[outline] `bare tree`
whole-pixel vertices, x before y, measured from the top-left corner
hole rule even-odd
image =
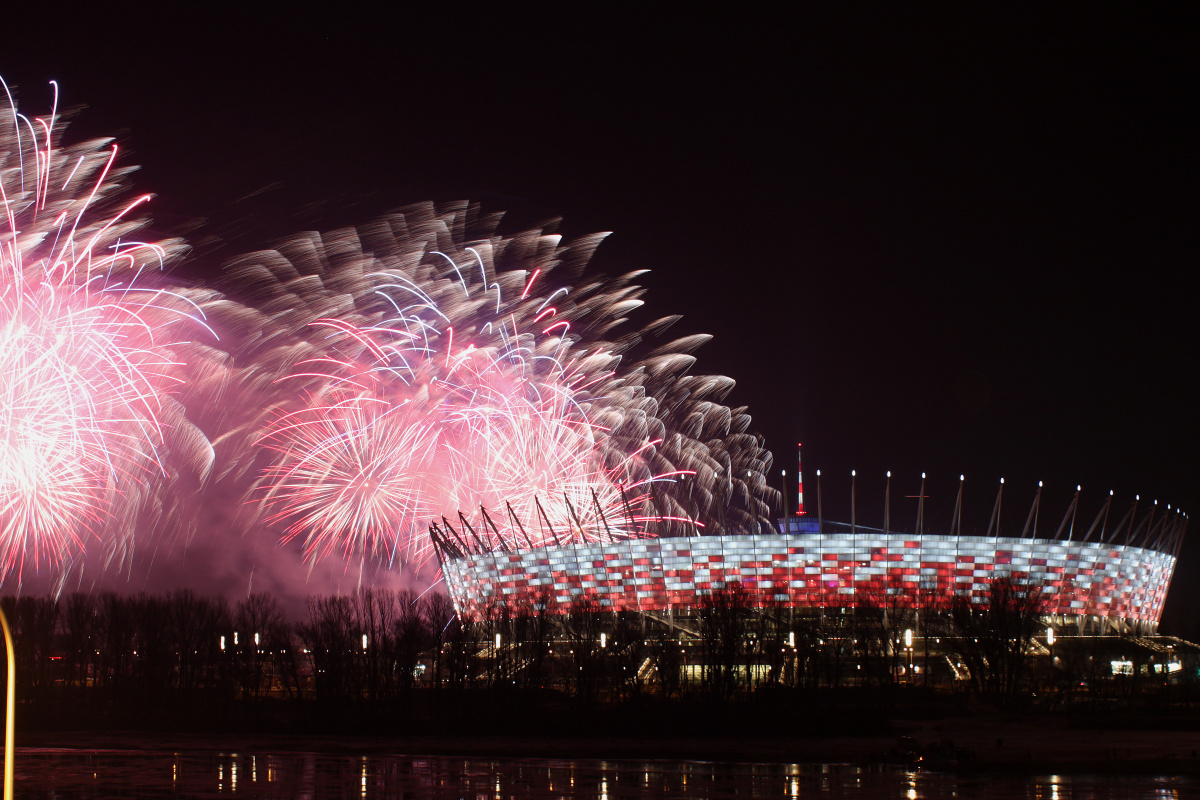
[[[955,636],[951,638],[951,646],[970,671],[973,688],[996,697],[1011,697],[1021,685],[1027,670],[1027,654],[1040,625],[1046,602],[1039,586],[1002,576],[994,579],[990,586],[986,603],[976,603],[966,594],[956,596],[951,602],[950,617]]]
[[[233,652],[235,674],[243,696],[255,699],[270,690],[274,673],[272,669],[273,654],[288,647],[289,643],[285,637],[286,627],[277,602],[273,596],[262,593],[255,593],[238,603],[234,613],[234,628],[239,634],[238,643]]]
[[[123,685],[131,677],[134,642],[136,631],[136,624],[132,599],[119,596],[113,593],[105,593],[100,598],[99,632],[100,636],[98,678],[107,685]]]
[[[814,687],[821,684],[838,690],[843,684],[849,667],[858,665],[851,663],[855,655],[857,633],[857,619],[853,613],[847,613],[845,608],[821,608],[807,629],[809,639],[804,644],[811,649],[811,666],[817,671],[811,683]],[[859,675],[861,670],[855,668],[852,672]]]
[[[487,606],[479,622],[484,638],[484,672],[488,687],[493,688],[508,685],[508,679],[511,669],[510,661],[516,656],[511,631],[512,610],[507,602],[501,598],[495,598]]]
[[[68,680],[75,685],[82,687],[87,685],[89,676],[94,666],[96,645],[95,636],[97,605],[94,596],[74,592],[67,599],[64,615],[64,646]]]
[[[394,590],[360,589],[354,596],[356,624],[356,634],[361,642],[360,660],[363,666],[363,680],[368,698],[375,699],[394,696],[396,687],[397,669],[397,638],[395,628],[400,600]]]
[[[450,596],[441,592],[429,592],[424,599],[425,615],[431,629],[432,667],[431,684],[435,687],[441,687],[443,678],[443,664],[450,625],[457,622]]]
[[[350,598],[342,596],[310,597],[308,601],[309,621],[299,628],[300,637],[309,652],[313,668],[314,688],[319,699],[344,699],[352,696],[357,688],[354,670],[354,627],[355,623],[353,602]]]
[[[759,679],[771,685],[779,685],[794,680],[794,676],[789,677],[787,667],[790,660],[792,631],[787,622],[785,609],[776,604],[769,604],[759,609],[757,634],[755,641],[754,660],[766,667],[766,674]]]
[[[187,589],[174,592],[168,600],[169,636],[176,649],[177,664],[174,683],[178,688],[190,690],[217,685],[220,666],[220,639],[229,626],[228,609],[224,601],[198,595]]]
[[[698,617],[704,661],[704,682],[709,691],[724,699],[732,697],[738,686],[738,669],[742,662],[747,645],[748,620],[752,603],[750,593],[738,582],[734,582],[701,597]]]
[[[464,688],[473,681],[480,666],[479,654],[482,648],[480,639],[485,630],[485,625],[478,621],[453,616],[447,623],[443,630],[442,638],[445,644],[445,663],[448,685],[458,689]]]
[[[624,700],[640,698],[644,692],[652,663],[645,616],[634,611],[622,610],[614,613],[610,619],[606,643],[615,684]]]
[[[133,598],[127,598],[134,627],[133,649],[134,673],[138,687],[143,690],[166,688],[171,685],[175,659],[174,646],[170,639],[171,629],[170,610],[164,597],[143,593]]]
[[[533,598],[520,604],[510,622],[512,641],[516,649],[515,677],[519,686],[525,689],[537,689],[544,685],[546,678],[546,667],[549,645],[553,630],[553,611],[555,603],[553,596],[548,590],[544,590]]]
[[[396,647],[396,666],[399,688],[405,692],[413,687],[416,672],[421,656],[433,643],[434,635],[425,613],[426,607],[418,594],[410,590],[402,590],[397,595],[397,613],[394,624]]]
[[[560,620],[566,638],[569,642],[571,658],[567,665],[567,684],[573,688],[575,696],[587,700],[595,699],[599,689],[601,666],[599,640],[601,621],[600,607],[595,597],[589,594],[582,594],[573,597],[569,610]]]
[[[866,669],[868,678],[880,686],[888,686],[897,682],[904,659],[904,631],[913,629],[915,622],[916,598],[912,589],[894,578],[881,578],[856,591],[855,616],[855,649]]]
[[[659,691],[664,697],[679,696],[681,688],[681,675],[684,663],[683,643],[676,638],[670,626],[659,624],[648,630],[649,647],[648,651],[653,663],[655,680]]]
[[[1,600],[13,630],[14,640],[14,654],[17,664],[17,681],[22,690],[43,693],[51,682],[48,670],[59,616],[59,604],[52,596],[34,597],[25,596],[20,598],[6,597]]]

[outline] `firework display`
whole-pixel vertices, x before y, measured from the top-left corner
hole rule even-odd
[[[429,525],[450,519],[510,547],[624,539],[690,529],[721,512],[744,526],[765,520],[775,493],[765,485],[770,458],[759,439],[747,433],[749,416],[721,404],[733,384],[726,378],[690,374],[692,351],[709,337],[689,336],[653,347],[651,342],[676,320],[670,316],[627,333],[628,315],[641,305],[634,272],[617,278],[582,276],[600,235],[566,243],[542,228],[503,237],[495,232],[500,218],[465,203],[442,206],[420,204],[358,228],[300,236],[272,250],[243,256],[227,267],[231,285],[252,287],[255,294],[238,325],[257,332],[242,357],[249,365],[222,379],[260,392],[259,413],[236,433],[257,477],[247,498],[289,539],[302,539],[308,556],[370,554],[406,563],[430,563]]]
[[[637,538],[695,529],[718,516],[748,526],[766,519],[776,493],[765,484],[771,456],[748,430],[747,411],[722,404],[734,384],[728,378],[690,374],[703,335],[661,338],[676,316],[636,326],[629,318],[642,305],[636,272],[617,277],[585,274],[600,234],[565,243],[549,227],[499,235],[500,217],[466,203],[413,206],[357,228],[302,235],[227,264],[225,292],[194,287],[171,292],[149,278],[182,252],[181,242],[141,242],[134,213],[148,198],[123,199],[130,169],[116,167],[116,146],[98,140],[62,150],[58,117],[28,120],[13,107],[1,144],[5,230],[0,307],[4,461],[0,463],[3,545],[6,568],[68,560],[93,538],[105,541],[107,562],[159,529],[189,539],[202,515],[242,534],[266,526],[286,542],[300,541],[306,559],[362,557],[422,565],[431,563],[430,526],[454,520],[510,547]],[[196,338],[175,329],[191,318],[220,335]]]
[[[56,114],[32,119],[19,114],[6,85],[6,105],[0,131],[0,477],[0,557],[5,572],[21,573],[26,564],[54,566],[96,538],[120,542],[131,534],[132,519],[160,501],[155,497],[184,461],[203,472],[207,448],[193,437],[178,404],[168,394],[180,381],[172,348],[177,325],[195,310],[183,297],[151,283],[149,278],[183,250],[178,241],[146,242],[137,237],[145,223],[134,214],[149,197],[127,197],[128,169],[116,167],[117,146],[98,139],[63,149],[59,144],[63,126]]]
[[[902,536],[850,526],[851,534],[822,528],[818,483],[818,527],[806,531],[801,474],[797,520],[771,521],[782,497],[766,484],[772,460],[744,407],[728,407],[731,378],[692,373],[704,334],[666,335],[679,317],[643,318],[639,272],[605,276],[589,266],[602,233],[564,242],[554,223],[501,234],[502,217],[468,202],[415,204],[356,227],[305,233],[226,263],[220,286],[169,288],[161,273],[186,250],[179,240],[147,241],[139,211],[149,197],[128,195],[129,168],[117,166],[117,146],[100,139],[63,148],[61,119],[23,117],[8,94],[0,145],[0,578],[47,566],[65,573],[88,550],[105,566],[130,564],[135,549],[160,541],[185,548],[196,534],[242,541],[244,554],[266,539],[266,560],[284,551],[310,572],[317,561],[422,571],[430,581],[443,577],[459,611],[468,616],[549,597],[563,608],[587,594],[606,607],[661,611],[695,605],[700,595],[738,581],[766,605],[837,607],[883,578],[942,597],[984,592],[992,574],[1018,574],[1055,590],[1055,613],[1157,622],[1186,521],[1135,531],[1130,511],[1127,541],[1082,542],[961,536]]]

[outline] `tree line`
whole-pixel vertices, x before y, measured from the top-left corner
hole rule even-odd
[[[878,584],[858,593],[851,607],[801,610],[767,605],[739,583],[703,595],[698,606],[682,614],[604,610],[587,594],[560,608],[548,595],[517,605],[495,603],[478,620],[459,620],[445,594],[369,589],[349,595],[310,597],[303,621],[288,621],[274,597],[257,593],[235,603],[182,590],[162,595],[73,594],[63,597],[2,598],[14,632],[19,697],[30,702],[122,690],[162,695],[217,694],[231,701],[276,698],[338,702],[398,699],[420,690],[518,692],[553,692],[588,701],[628,701],[651,695],[666,697],[702,696],[726,700],[757,691],[921,687],[1001,699],[1043,688],[1077,691],[1111,678],[1108,654],[1125,645],[1098,638],[1091,651],[1063,646],[1057,656],[1043,639],[1045,603],[1038,588],[1004,577],[994,580],[984,604],[959,595],[940,602],[900,585]],[[1139,675],[1152,673],[1154,655],[1136,649],[1125,691],[1136,687]]]

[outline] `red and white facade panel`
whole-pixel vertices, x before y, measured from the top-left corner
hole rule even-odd
[[[654,611],[697,606],[704,594],[738,581],[766,604],[796,607],[841,607],[854,605],[856,594],[883,586],[909,588],[920,603],[964,593],[983,603],[993,576],[1006,575],[1040,584],[1048,603],[1046,614],[1089,615],[1158,622],[1175,562],[1173,555],[1141,547],[1087,542],[968,536],[961,537],[871,533],[806,534],[751,536],[740,535],[647,539],[471,555],[442,564],[446,582],[459,612],[474,617],[499,600],[514,607],[548,596],[561,607],[584,593],[594,596],[602,607]]]

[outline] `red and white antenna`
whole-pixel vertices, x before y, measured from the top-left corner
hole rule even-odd
[[[797,448],[798,470],[797,469],[798,491],[798,504],[796,514],[798,516],[805,516],[803,493],[803,476],[800,452],[801,444],[798,443]]]

